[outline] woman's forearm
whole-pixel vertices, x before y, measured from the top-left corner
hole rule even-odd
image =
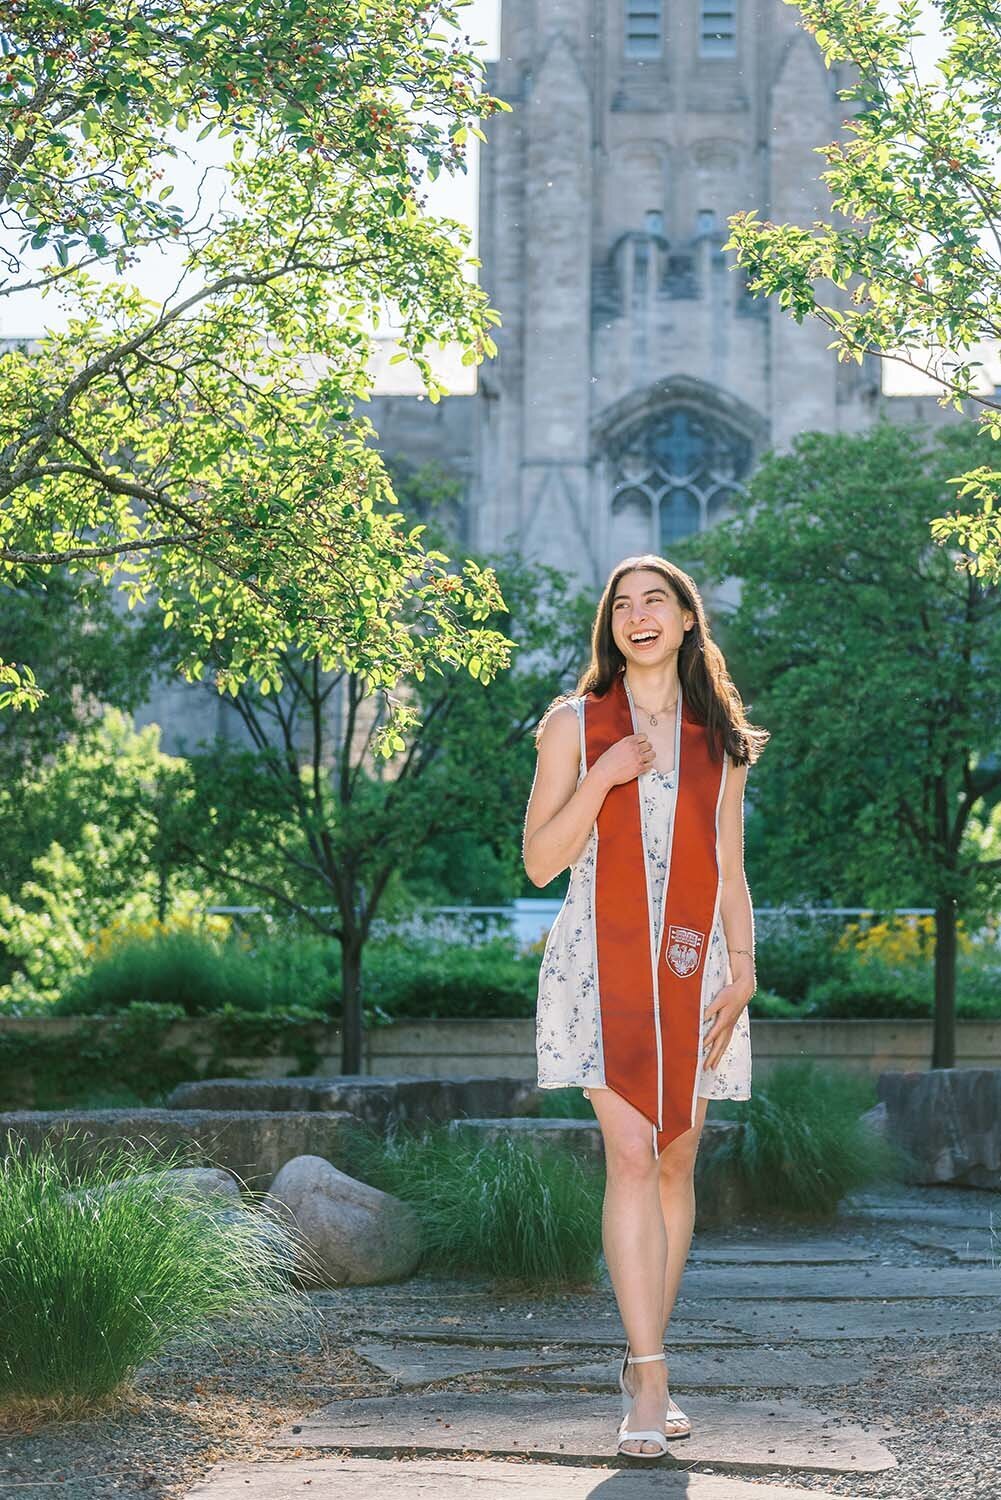
[[[533,834],[526,844],[524,852],[524,865],[529,877],[537,887],[543,888],[566,868],[576,862],[582,851],[609,789],[607,778],[595,768],[590,769],[565,805]]]
[[[741,874],[738,878],[723,879],[720,907],[726,941],[730,956],[730,965],[734,983],[746,987],[748,999],[753,993],[756,985],[754,961],[754,930],[752,902],[745,875]]]

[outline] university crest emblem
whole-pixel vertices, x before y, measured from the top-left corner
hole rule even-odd
[[[669,930],[666,952],[666,961],[673,972],[680,978],[685,978],[698,969],[705,935],[701,932],[693,929],[672,924]]]

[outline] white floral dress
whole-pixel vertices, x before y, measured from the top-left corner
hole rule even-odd
[[[541,965],[536,1016],[536,1046],[539,1088],[604,1087],[604,1076],[593,933],[593,905],[597,833],[594,825],[576,864],[572,866],[567,894],[548,934]],[[652,770],[639,776],[648,851],[651,912],[659,946],[659,925],[676,788],[676,771]],[[703,1066],[697,1095],[713,1098],[749,1100],[751,1091],[750,1019],[746,1008],[739,1014],[728,1047],[714,1069]],[[707,1005],[731,979],[722,919],[719,915],[712,931],[707,959]],[[579,785],[586,772],[583,754],[583,720]],[[578,715],[583,715],[583,699],[575,699]],[[704,1032],[712,1025],[713,1016],[705,1017]]]

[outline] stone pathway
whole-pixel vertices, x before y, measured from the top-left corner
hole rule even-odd
[[[371,1369],[370,1391],[315,1407],[270,1441],[273,1461],[220,1464],[189,1493],[191,1500],[278,1500],[321,1493],[351,1493],[355,1500],[493,1500],[493,1496],[545,1500],[795,1500],[881,1496],[928,1500],[928,1470],[913,1456],[914,1420],[905,1431],[887,1418],[899,1369],[906,1402],[917,1402],[904,1373],[934,1357],[934,1339],[994,1335],[1001,1324],[1001,1267],[988,1220],[988,1194],[955,1192],[947,1201],[907,1188],[896,1194],[859,1196],[833,1228],[741,1226],[738,1238],[719,1231],[698,1233],[667,1339],[672,1392],[693,1421],[692,1437],[673,1440],[667,1457],[649,1462],[615,1457],[614,1436],[619,1416],[617,1369],[623,1336],[611,1288],[536,1299],[420,1279],[391,1286],[330,1291],[315,1297],[333,1329]],[[933,1482],[937,1500],[982,1493],[957,1478],[957,1488]],[[862,1390],[884,1395],[876,1422]],[[887,1378],[887,1349],[896,1356]]]
[[[350,1496],[352,1500],[465,1500],[472,1496],[479,1500],[584,1500],[721,1500],[817,1500],[817,1490],[781,1485],[769,1485],[686,1472],[624,1470],[608,1474],[593,1468],[496,1461],[383,1461],[353,1457],[312,1461],[221,1466],[189,1492],[190,1500],[236,1500],[236,1496],[265,1497],[269,1500],[306,1500],[307,1496]],[[840,1500],[852,1500],[851,1496],[841,1491]]]
[[[566,1386],[618,1392],[617,1365],[606,1356],[598,1361],[583,1361],[568,1346],[559,1351],[534,1348],[473,1347],[399,1339],[388,1342],[357,1342],[354,1349],[400,1386],[426,1386],[465,1373],[489,1374],[516,1371],[520,1382],[556,1387]],[[798,1347],[779,1349],[737,1345],[722,1352],[708,1348],[679,1351],[670,1358],[671,1379],[682,1389],[739,1389],[749,1384],[766,1385],[775,1389],[842,1384],[863,1377],[866,1367],[861,1358],[819,1357]]]
[[[354,1448],[371,1453],[475,1451],[491,1455],[608,1460],[610,1432],[619,1418],[606,1394],[570,1396],[508,1390],[473,1394],[451,1392],[334,1402],[274,1441],[275,1447]],[[834,1430],[824,1413],[790,1397],[750,1400],[694,1395],[684,1392],[685,1409],[693,1421],[693,1436],[673,1442],[672,1453],[683,1445],[684,1461],[705,1460],[725,1464],[736,1473],[753,1473],[780,1465],[833,1473],[891,1468],[896,1460],[879,1439],[856,1424],[841,1424]]]

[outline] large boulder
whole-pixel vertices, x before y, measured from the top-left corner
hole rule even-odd
[[[421,1252],[421,1227],[415,1211],[401,1200],[343,1173],[326,1160],[316,1155],[302,1155],[286,1163],[273,1181],[269,1194],[272,1204],[280,1204],[289,1212],[307,1248],[309,1267],[324,1286],[371,1284],[401,1279],[415,1271]]]
[[[182,1147],[189,1162],[224,1168],[251,1190],[266,1189],[281,1166],[293,1157],[312,1152],[348,1166],[345,1126],[352,1118],[344,1112],[290,1112],[145,1109],[110,1109],[90,1111],[19,1111],[0,1114],[0,1153],[9,1148],[7,1142],[23,1141],[29,1150],[36,1151],[47,1141],[74,1171],[93,1164],[107,1148],[128,1142],[165,1157]]]
[[[192,1109],[278,1111],[347,1111],[380,1132],[401,1121],[419,1125],[464,1117],[523,1116],[537,1108],[540,1092],[534,1084],[521,1079],[474,1075],[453,1077],[345,1075],[331,1078],[297,1077],[270,1079],[208,1079],[181,1084],[167,1097],[167,1108]]]
[[[1001,1188],[1001,1068],[948,1068],[919,1071],[886,1071],[879,1075],[876,1095],[885,1108],[887,1138],[911,1157],[910,1180],[919,1183],[952,1183],[983,1188]]]
[[[163,1193],[189,1199],[206,1198],[217,1201],[222,1199],[239,1204],[240,1192],[238,1184],[231,1174],[222,1169],[194,1167],[169,1170],[158,1173],[146,1172],[138,1173],[127,1179],[119,1179],[86,1187],[67,1194],[70,1198],[100,1199],[132,1183],[141,1182],[155,1182]]]

